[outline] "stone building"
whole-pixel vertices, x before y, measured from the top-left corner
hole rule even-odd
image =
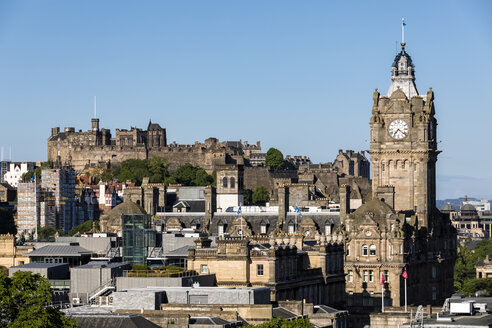
[[[0,265],[8,268],[12,266],[16,266],[24,264],[30,262],[29,257],[25,255],[33,250],[33,246],[15,246],[15,236],[11,234],[0,234]]]
[[[133,127],[129,130],[117,129],[114,138],[109,129],[99,128],[99,119],[95,118],[91,120],[92,128],[88,131],[79,130],[77,133],[73,127],[66,127],[62,132],[59,127],[51,128],[51,135],[48,139],[48,162],[59,163],[63,165],[72,165],[77,172],[92,166],[117,166],[123,161],[129,159],[145,159],[155,157],[165,157],[173,170],[186,163],[201,167],[210,172],[214,170],[216,164],[236,163],[238,159],[242,161],[244,156],[261,153],[260,143],[253,145],[241,141],[237,142],[230,141],[220,142],[214,138],[209,138],[202,143],[196,142],[191,145],[179,145],[174,142],[168,145],[166,130],[156,123],[149,122],[147,130]]]
[[[7,203],[12,202],[16,199],[17,190],[7,183],[0,183],[0,203]]]
[[[295,300],[304,300],[309,303],[317,304],[344,305],[343,251],[343,247],[339,239],[328,242],[324,241],[310,247],[303,245],[302,235],[287,234],[261,238],[224,237],[219,239],[216,247],[211,247],[211,239],[201,238],[196,241],[197,247],[189,250],[187,269],[198,271],[201,274],[215,273],[218,286],[243,287],[270,287],[270,301]]]
[[[369,161],[366,157],[364,151],[360,152],[355,152],[352,150],[348,150],[347,149],[345,153],[341,148],[333,164],[338,170],[339,174],[342,174],[348,176],[363,177],[369,179],[370,177],[370,165]]]
[[[373,96],[374,101],[370,123],[370,154],[373,170],[372,190],[373,199],[352,212],[350,206],[350,186],[342,186],[340,192],[340,219],[345,235],[345,271],[347,279],[348,304],[359,313],[380,308],[383,291],[386,305],[397,306],[404,304],[403,279],[401,275],[405,268],[408,274],[408,304],[440,304],[453,293],[453,276],[456,253],[456,233],[447,215],[443,215],[435,208],[436,184],[435,165],[439,152],[437,148],[435,111],[433,101],[435,96],[431,88],[425,96],[419,95],[415,84],[414,67],[403,42],[401,52],[396,55],[392,70],[392,82],[387,96],[381,96],[376,89]],[[385,281],[383,290],[380,284],[382,275]]]
[[[216,167],[217,177],[217,208],[224,210],[230,207],[234,207],[239,205],[243,205],[244,201],[243,196],[243,182],[244,178],[242,165],[230,164],[228,165],[221,165]]]
[[[479,260],[476,264],[475,266],[476,272],[476,277],[477,279],[488,278],[492,278],[492,261],[490,260],[488,254],[483,260]]]

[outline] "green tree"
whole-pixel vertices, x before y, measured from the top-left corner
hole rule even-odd
[[[75,235],[77,233],[83,234],[88,232],[92,230],[93,225],[94,223],[96,231],[100,231],[99,222],[98,220],[91,221],[93,220],[88,220],[83,223],[75,227],[68,232],[68,235],[71,236]]]
[[[137,185],[141,185],[142,181],[144,177],[149,177],[150,173],[147,166],[147,160],[133,159],[129,159],[122,162],[119,169],[116,172],[119,182],[131,181],[137,184]]]
[[[148,161],[148,168],[150,175],[150,179],[148,180],[152,183],[163,183],[165,179],[168,175],[168,165],[167,161],[163,158],[158,157],[154,157],[149,160]]]
[[[250,205],[252,202],[252,197],[253,191],[250,189],[245,189],[243,192],[243,196],[244,204],[246,205]]]
[[[262,324],[256,325],[250,325],[247,327],[268,328],[312,328],[313,326],[310,322],[308,318],[305,318],[307,319],[302,318],[291,320],[287,320],[279,318],[272,318],[270,321]]]
[[[60,232],[56,229],[55,228],[50,226],[46,226],[42,227],[38,226],[38,232],[37,230],[39,240],[48,240],[53,239],[57,232],[60,234]]]
[[[0,234],[6,234],[8,233],[16,235],[17,231],[12,213],[4,209],[0,208]]]
[[[275,148],[270,148],[267,152],[265,161],[267,165],[276,169],[279,169],[284,167],[284,158],[282,152]]]
[[[199,167],[196,167],[191,164],[187,163],[178,168],[166,181],[167,184],[173,183],[177,183],[186,186],[205,186],[212,185],[215,179],[210,175],[207,174],[205,170]]]
[[[58,310],[46,305],[51,302],[51,288],[47,278],[45,278],[38,274],[33,274],[30,272],[17,271],[11,279],[4,274],[0,273],[0,311],[0,327],[24,328],[31,327],[37,328],[60,327],[76,327],[76,322],[66,317]]]
[[[252,195],[252,202],[255,204],[260,205],[264,205],[269,199],[269,193],[267,189],[263,186],[258,186],[255,191]]]

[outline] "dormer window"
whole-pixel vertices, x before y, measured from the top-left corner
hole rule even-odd
[[[260,233],[262,234],[266,234],[268,229],[269,224],[270,224],[268,220],[267,219],[263,219],[261,222],[260,229]]]

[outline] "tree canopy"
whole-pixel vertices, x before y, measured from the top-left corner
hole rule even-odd
[[[186,186],[204,186],[213,185],[215,181],[213,176],[207,174],[205,170],[199,167],[196,167],[191,164],[187,163],[178,168],[175,172],[166,179],[166,184],[180,184]]]
[[[99,226],[99,221],[97,220],[91,221],[93,220],[88,220],[83,223],[73,228],[68,232],[68,236],[72,236],[76,234],[77,233],[83,234],[88,232],[92,230],[93,224],[94,224],[97,231],[99,231],[100,227]]]
[[[171,173],[168,168],[169,164],[164,158],[156,157],[148,159],[129,159],[122,162],[119,168],[114,170],[110,169],[103,169],[101,168],[85,173],[93,176],[98,180],[107,181],[117,180],[120,182],[132,181],[138,185],[141,185],[144,178],[148,177],[150,183],[181,184],[187,186],[200,186],[215,185],[216,175],[214,171],[211,176],[203,169],[192,165],[188,163],[179,167],[175,172]]]
[[[33,274],[30,272],[16,271],[11,279],[0,272],[0,310],[0,326],[12,328],[25,328],[29,327],[38,328],[46,328],[53,327],[57,328],[66,327],[76,327],[75,320],[72,320],[63,315],[59,310],[46,305],[51,303],[51,288],[47,278],[45,278],[38,274]]]
[[[258,186],[255,191],[252,195],[252,201],[254,204],[261,205],[265,205],[266,202],[269,201],[269,193],[265,186]]]
[[[36,181],[41,181],[41,173],[42,169],[49,168],[49,163],[47,162],[42,162],[40,166],[35,168],[34,170],[31,170],[25,173],[21,176],[21,182],[29,182],[35,174],[36,178]]]
[[[279,169],[284,167],[284,158],[282,152],[275,148],[270,148],[267,152],[265,161],[267,165],[268,165],[274,168]]]
[[[56,228],[50,226],[46,226],[42,227],[38,226],[38,232],[37,230],[38,236],[38,240],[43,240],[47,241],[54,238],[57,232],[58,232],[59,235],[63,234],[61,230],[54,229]]]
[[[492,240],[482,240],[476,244],[475,249],[471,249],[469,241],[464,244],[464,246],[460,247],[458,251],[454,274],[454,279],[455,291],[467,295],[471,295],[480,290],[487,290],[487,295],[492,295],[492,279],[477,279],[475,266],[478,260],[482,260],[488,255],[492,260]]]

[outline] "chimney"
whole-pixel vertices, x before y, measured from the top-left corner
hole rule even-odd
[[[343,222],[350,212],[350,186],[345,184],[340,186],[339,192],[340,204],[340,220]]]
[[[288,187],[282,186],[280,186],[278,190],[278,201],[279,213],[278,211],[279,217],[277,226],[278,225],[279,226],[285,222],[286,220],[287,214],[289,207],[289,191]]]

